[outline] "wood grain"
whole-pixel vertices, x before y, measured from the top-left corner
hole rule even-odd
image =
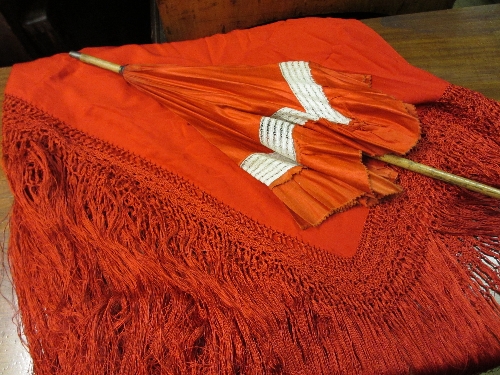
[[[491,98],[500,100],[500,4],[481,6],[407,15],[395,16],[366,20],[362,22],[376,31],[397,51],[408,61],[414,65],[430,72],[452,83],[478,91]]]
[[[2,258],[4,267],[1,267],[0,275],[0,375],[20,375],[27,374],[31,365],[31,360],[27,350],[23,346],[18,335],[18,327],[15,321],[15,308],[13,304],[15,301],[15,296],[10,279],[11,278],[7,264],[6,251],[9,237],[8,222],[8,216],[14,199],[11,192],[2,166],[0,169],[0,242],[2,246]],[[0,129],[1,131],[3,109],[4,91],[11,68],[0,68]],[[0,131],[0,155],[2,145],[1,140],[2,134]]]
[[[6,229],[6,225],[7,221],[6,218],[10,210],[13,200],[3,168],[0,169],[0,231],[2,232]],[[11,68],[0,68],[0,129],[1,129],[3,113],[3,108],[4,90]],[[0,155],[2,150],[2,134],[0,131]]]
[[[167,41],[175,41],[199,38],[238,29],[247,28],[289,18],[293,18],[331,14],[341,14],[364,13],[386,15],[390,15],[450,8],[454,0],[373,0],[369,1],[361,0],[289,0],[285,1],[265,0],[194,0],[187,2],[181,2],[177,0],[156,0],[165,35]]]

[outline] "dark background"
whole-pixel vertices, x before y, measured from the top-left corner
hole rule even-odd
[[[17,62],[27,61],[37,58],[71,50],[75,50],[91,46],[113,46],[127,44],[142,44],[151,42],[151,4],[155,1],[140,0],[0,0],[0,66],[7,66]]]

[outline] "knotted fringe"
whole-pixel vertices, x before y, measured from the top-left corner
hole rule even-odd
[[[499,255],[497,218],[480,212],[473,218],[486,230],[476,235],[471,225],[463,231],[449,224],[471,207],[454,188],[407,172],[400,172],[400,183],[406,190],[387,204],[381,204],[371,210],[358,251],[352,259],[341,258],[268,228],[233,210],[174,173],[158,167],[138,157],[75,130],[21,100],[7,96],[4,111],[4,162],[15,197],[11,221],[9,257],[28,348],[34,360],[34,374],[391,374],[470,373],[500,364],[500,309],[489,292],[499,291],[499,271],[485,260]],[[441,102],[419,109],[426,136],[412,157],[444,164],[442,155],[479,150],[498,134],[498,105],[461,88],[450,88]],[[458,107],[467,102],[475,97],[477,110],[487,110],[472,132],[481,142],[469,142],[469,132],[451,131],[458,140],[442,142],[450,129],[461,129],[470,126]],[[468,165],[465,171],[486,180],[484,163],[500,162],[497,152]],[[464,152],[455,149],[461,143]]]
[[[440,103],[430,106],[421,112],[424,121],[433,121],[444,125],[427,129],[427,141],[420,147],[425,150],[425,157],[424,162],[460,175],[465,175],[469,177],[494,186],[500,186],[500,106],[498,102],[486,99],[479,93],[451,87]],[[447,233],[477,235],[481,234],[495,236],[500,233],[500,202],[496,199],[491,198],[465,190],[448,188],[448,194],[458,196],[449,201],[454,205],[453,211],[447,206],[437,205],[435,212],[436,219],[439,223],[439,230]]]

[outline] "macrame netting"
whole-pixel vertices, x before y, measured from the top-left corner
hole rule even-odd
[[[342,258],[276,231],[236,211],[175,173],[73,128],[19,98],[7,94],[4,106],[4,163],[15,197],[11,220],[9,256],[27,346],[33,358],[34,374],[327,374],[468,373],[500,364],[500,309],[491,292],[500,292],[500,270],[492,258],[499,257],[500,212],[498,202],[407,172],[400,172],[399,181],[405,192],[371,209],[355,256]],[[500,185],[500,104],[466,89],[450,86],[439,102],[417,106],[423,133],[422,139],[410,158],[496,186]]]

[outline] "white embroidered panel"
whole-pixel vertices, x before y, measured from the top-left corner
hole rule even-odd
[[[299,102],[303,107],[305,112],[286,107],[279,109],[271,117],[263,116],[260,121],[259,136],[261,144],[274,151],[274,153],[255,153],[250,155],[241,163],[240,167],[268,186],[292,168],[298,166],[293,135],[294,126],[303,125],[308,121],[316,121],[322,118],[340,124],[347,125],[352,120],[332,108],[321,86],[316,83],[313,77],[308,63],[303,61],[290,61],[279,64],[282,75]]]
[[[298,166],[296,162],[276,153],[264,154],[266,153],[253,153],[246,158],[240,165],[241,168],[263,183],[269,186],[277,179],[283,175],[292,168]]]
[[[310,120],[318,120],[319,118],[305,112],[301,112],[291,108],[284,107],[276,112],[270,117],[263,116],[261,119],[259,131],[259,136],[261,144],[286,157],[295,161],[296,157],[294,142],[292,135],[294,127],[297,125],[303,125]]]
[[[296,156],[292,134],[295,124],[281,119],[270,117],[262,117],[259,130],[259,135],[261,144],[286,157],[293,160],[296,160]]]
[[[297,99],[304,108],[308,114],[329,120],[330,121],[341,124],[348,124],[351,120],[332,108],[321,86],[316,83],[313,77],[308,63],[303,61],[290,61],[288,62],[283,62],[279,64],[282,74]]]
[[[299,111],[295,109],[284,107],[274,113],[271,117],[279,119],[300,125],[304,125],[307,121],[312,120],[310,121],[315,121],[319,120],[319,117],[308,113]]]
[[[291,122],[298,125],[304,125],[307,121],[311,120],[312,121],[318,121],[320,117],[309,114],[309,113],[297,111],[296,109],[284,107],[275,112],[271,117],[286,121]]]

